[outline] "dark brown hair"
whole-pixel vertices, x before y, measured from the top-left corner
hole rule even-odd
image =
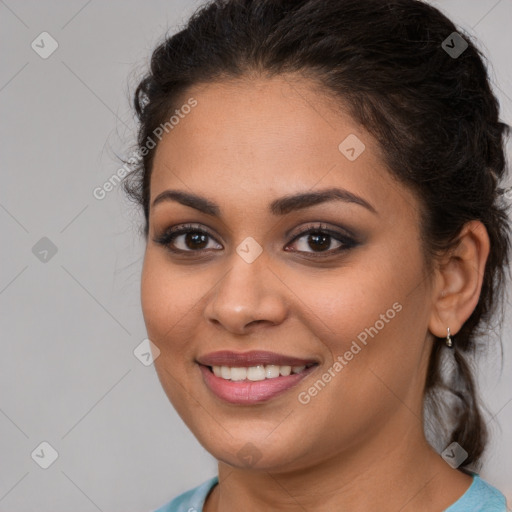
[[[437,9],[418,0],[227,0],[223,2],[209,2],[195,11],[184,29],[164,40],[153,52],[150,70],[138,85],[134,97],[134,107],[139,120],[138,148],[142,150],[158,125],[163,125],[180,105],[179,101],[191,86],[258,75],[265,76],[294,73],[313,81],[343,105],[347,105],[353,118],[378,140],[386,166],[397,179],[416,193],[422,208],[422,232],[428,261],[432,263],[437,255],[453,245],[465,223],[474,219],[480,220],[488,230],[491,246],[478,305],[455,337],[455,348],[452,353],[442,342],[434,343],[425,388],[426,420],[439,422],[434,430],[441,448],[456,440],[469,454],[461,469],[467,469],[478,463],[486,444],[487,430],[480,411],[468,356],[475,355],[480,335],[502,302],[510,244],[507,211],[499,185],[505,174],[504,138],[511,127],[499,121],[499,105],[491,89],[484,58],[469,35],[459,29]],[[149,190],[154,147],[144,155],[122,184],[128,196],[142,207],[145,217],[144,235],[148,236]],[[441,44],[454,32],[458,32],[468,46],[459,56],[450,55]],[[447,380],[442,373],[443,360],[450,358],[454,365]],[[444,394],[448,389],[452,400]]]

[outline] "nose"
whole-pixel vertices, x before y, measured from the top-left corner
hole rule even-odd
[[[231,262],[231,266],[214,288],[205,308],[205,314],[207,321],[236,334],[246,334],[260,325],[274,326],[283,322],[287,314],[285,295],[286,286],[268,265],[268,261],[261,254],[253,263],[248,263],[235,253]]]

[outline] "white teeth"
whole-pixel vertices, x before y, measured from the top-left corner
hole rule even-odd
[[[259,366],[249,367],[247,370],[247,379],[253,381],[257,381],[264,380],[266,377],[265,367],[262,365],[257,365]]]
[[[280,375],[285,376],[286,376],[290,375],[291,371],[291,366],[280,366]]]
[[[231,377],[231,370],[229,367],[223,366],[221,368],[221,377],[229,380]]]
[[[265,367],[265,377],[268,378],[274,378],[279,377],[280,373],[280,367],[276,365],[268,365],[266,366]]]
[[[296,366],[291,366],[285,365],[281,366],[275,365],[255,365],[257,366],[244,367],[212,366],[213,373],[217,376],[227,380],[238,381],[242,381],[247,379],[251,381],[260,381],[262,380],[276,378],[280,376],[288,376],[292,373],[297,374],[302,372],[306,369],[306,365]]]
[[[230,377],[232,381],[241,381],[246,379],[247,377],[247,368],[243,367],[232,367],[230,370],[231,375]]]

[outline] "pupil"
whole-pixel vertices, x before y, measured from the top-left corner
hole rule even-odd
[[[197,242],[201,243],[201,242],[205,245],[207,245],[206,240],[207,235],[201,233],[197,233],[193,234],[188,233],[186,236],[186,244],[188,248],[197,248],[201,249],[204,247],[200,246],[199,246]],[[189,247],[189,242],[191,242],[190,246]]]
[[[316,235],[310,235],[310,240],[314,240],[314,245],[316,246],[317,250],[318,248],[323,249],[327,249],[329,245],[328,241],[326,244],[327,239],[330,238],[330,235],[320,234]],[[323,243],[321,247],[316,243],[319,241],[323,241]],[[311,248],[316,248],[311,245],[310,244]]]
[[[202,249],[207,243],[206,241],[207,235],[201,233],[197,233],[193,234],[188,233],[186,236],[186,243],[187,247],[192,248],[196,248]],[[311,248],[324,250],[328,249],[329,245],[328,239],[330,238],[330,235],[320,234],[313,234],[309,236],[309,242],[313,242],[310,246]]]

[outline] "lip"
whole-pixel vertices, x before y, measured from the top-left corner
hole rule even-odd
[[[268,401],[294,387],[307,376],[317,369],[320,365],[316,364],[306,369],[303,372],[259,381],[251,381],[247,380],[239,381],[231,381],[215,376],[208,366],[200,364],[199,367],[202,373],[204,383],[215,396],[228,403],[238,405],[252,405]]]
[[[267,351],[234,352],[225,350],[211,353],[199,357],[195,360],[201,365],[208,366],[249,367],[258,365],[299,366],[311,364],[320,362],[314,359],[303,359]]]

